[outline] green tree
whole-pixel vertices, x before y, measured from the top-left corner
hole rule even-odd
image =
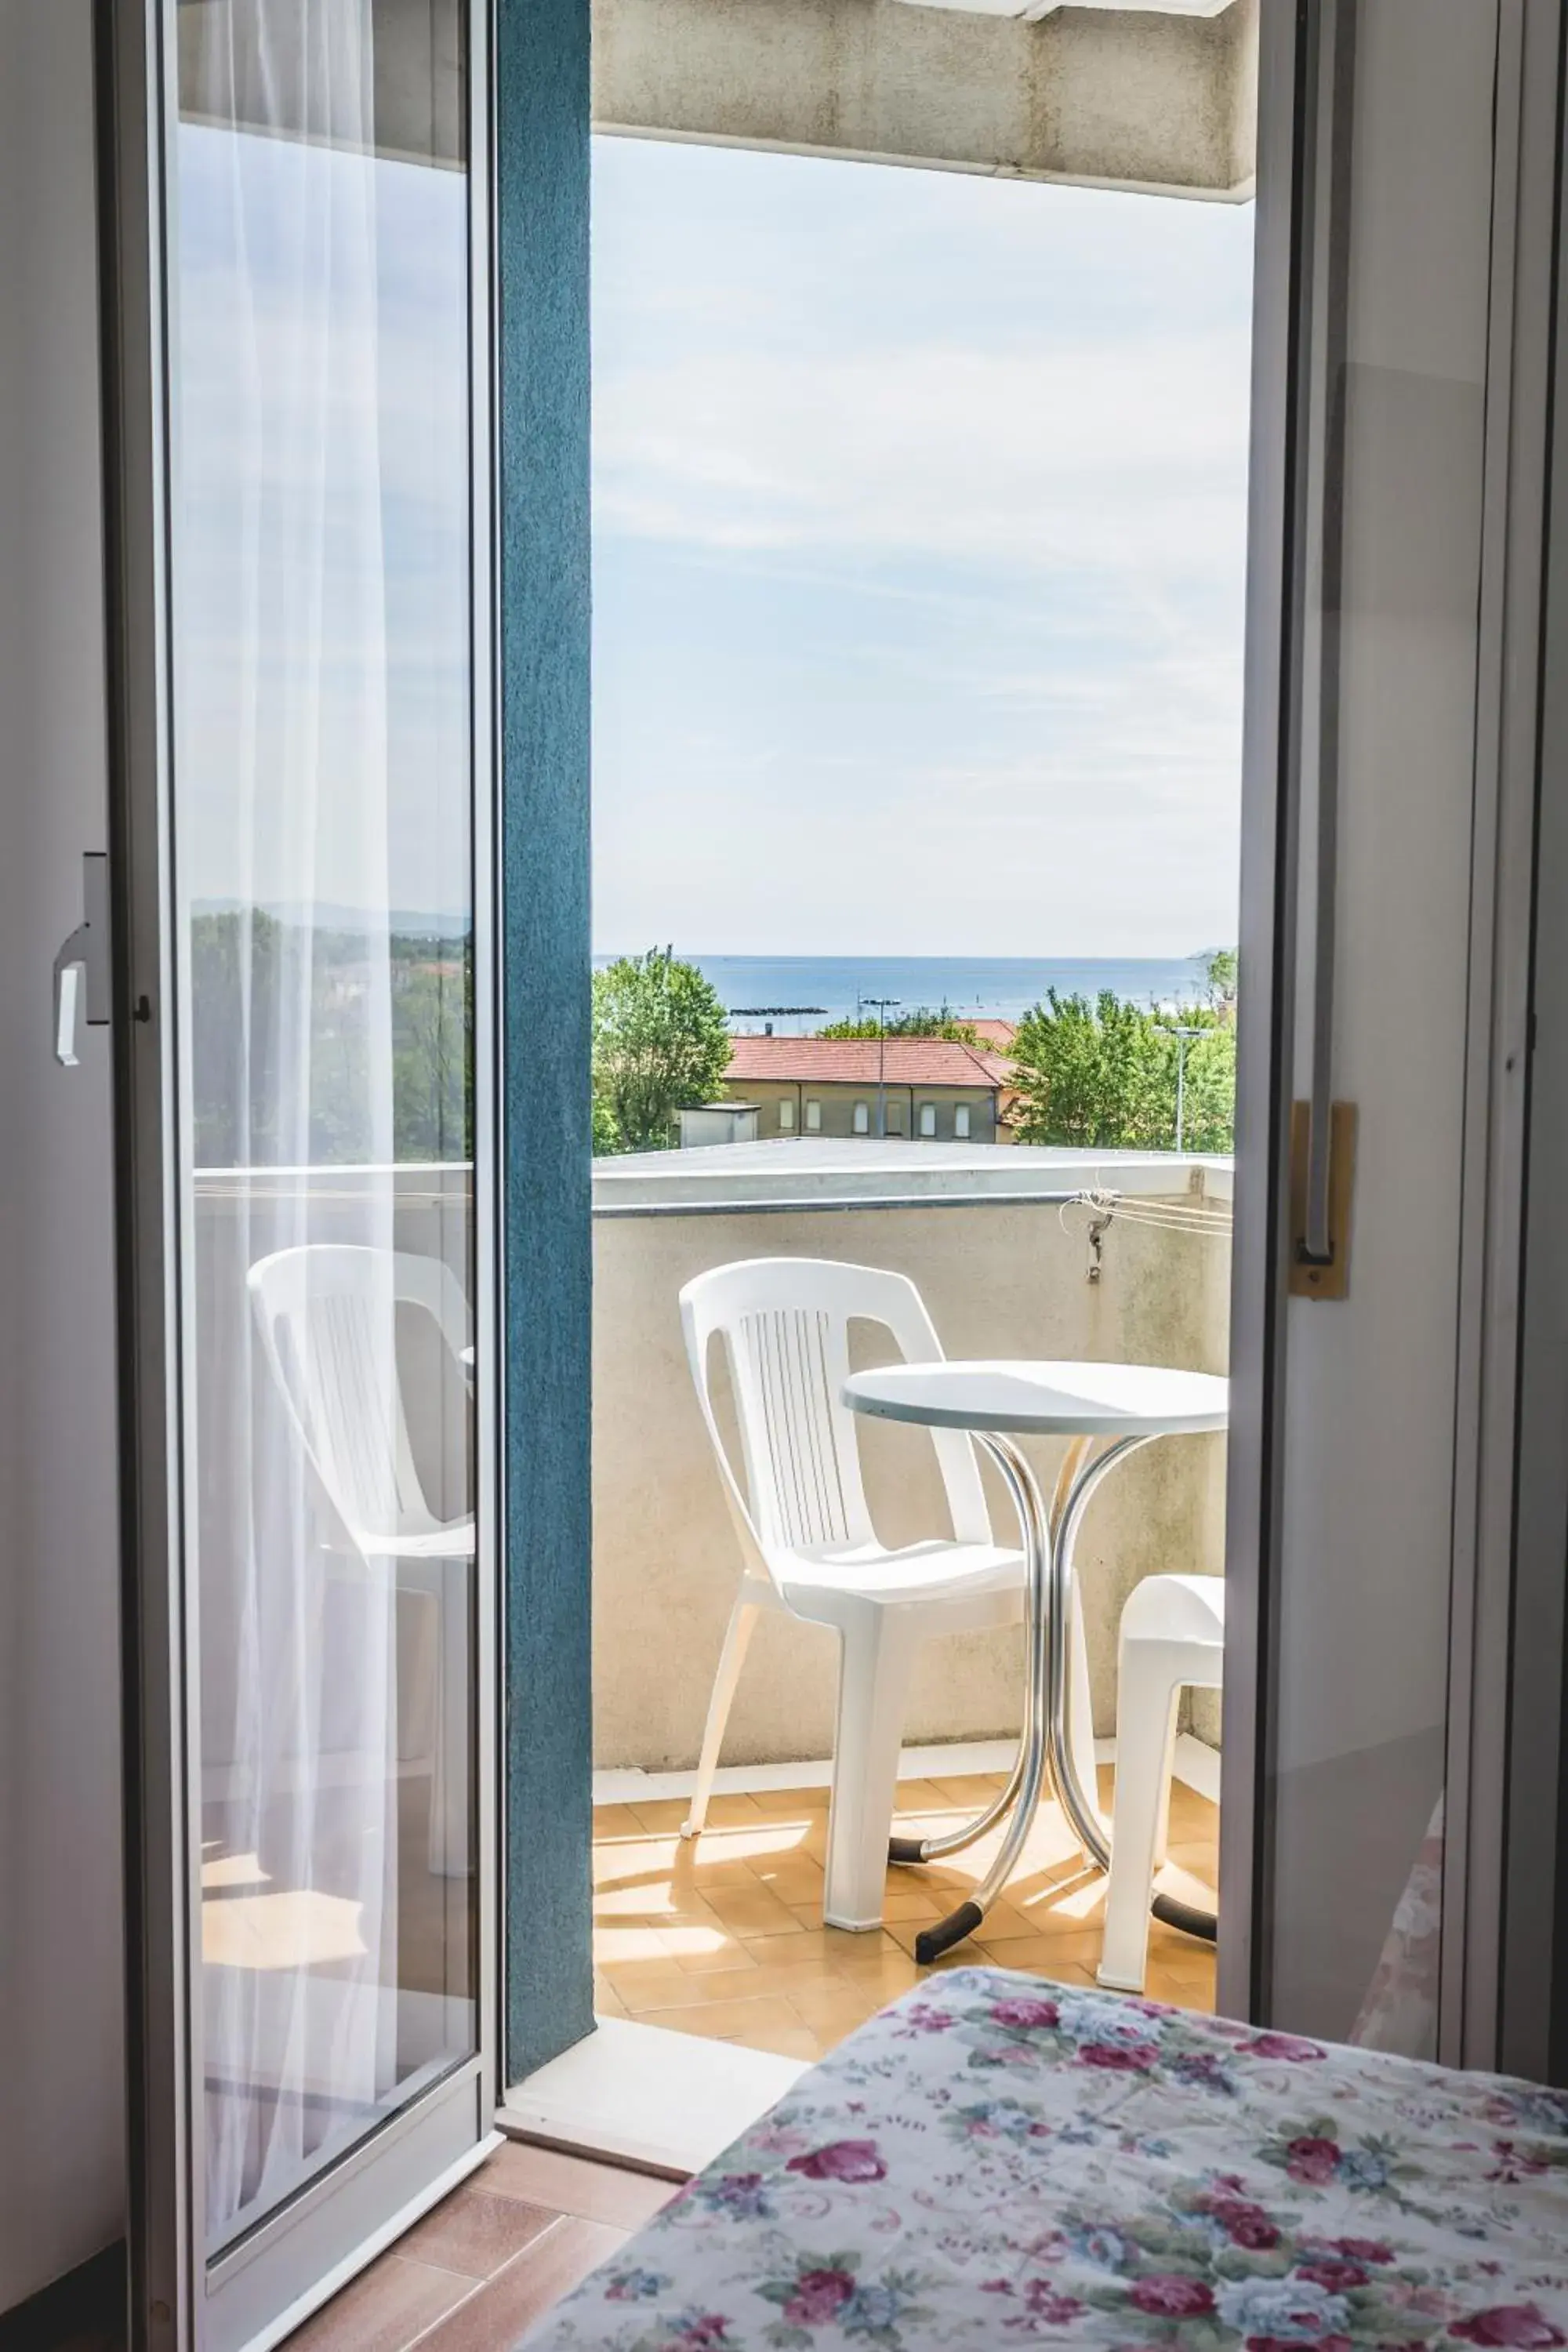
[[[1238,952],[1234,948],[1213,951],[1205,959],[1205,985],[1210,1007],[1224,1019],[1233,1018],[1238,992]]]
[[[671,1141],[675,1111],[712,1099],[722,1081],[731,1053],[725,1007],[699,968],[665,950],[618,959],[593,977],[593,1074],[595,1150],[604,1133],[613,1132],[616,1139],[612,1148],[628,1151],[666,1148]]]
[[[1064,997],[1054,989],[1021,1020],[1010,1054],[1018,1097],[1013,1119],[1021,1141],[1081,1148],[1163,1148],[1170,1145],[1173,1126],[1175,1040],[1152,1013],[1104,990],[1092,1004],[1079,993]],[[1170,1117],[1166,1118],[1168,1064]]]
[[[1206,1153],[1229,1153],[1234,1150],[1237,1033],[1233,1017],[1200,1007],[1186,1007],[1178,1015],[1181,1024],[1199,1030],[1187,1039],[1182,1120],[1184,1150]],[[1174,1070],[1173,1066],[1169,1138],[1173,1141],[1175,1122]]]
[[[979,1043],[977,1033],[972,1025],[952,1015],[945,1004],[939,1010],[922,1006],[898,1013],[881,1027],[874,1016],[849,1017],[827,1024],[816,1034],[826,1039],[877,1039],[878,1035],[950,1039],[971,1045]]]
[[[1175,1144],[1178,1075],[1182,1075],[1183,1145],[1188,1151],[1227,1152],[1234,1149],[1236,1032],[1229,1007],[1212,1003],[1178,1007],[1173,1013],[1157,1013],[1103,991],[1092,1004],[1080,994],[1063,998],[1054,991],[1021,1022],[1010,1055],[1017,1094],[1013,1121],[1020,1141],[1086,1149],[1172,1150]]]
[[[592,1098],[592,1151],[595,1158],[611,1155],[623,1149],[618,1127],[612,1110],[602,1096],[595,1092]]]
[[[447,943],[394,938],[391,941],[391,987],[394,1144],[399,1161],[460,1161],[472,1158],[471,1043],[473,1005],[473,958],[471,936],[456,957]]]

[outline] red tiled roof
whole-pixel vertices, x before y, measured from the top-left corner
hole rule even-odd
[[[1009,1050],[1016,1040],[1017,1024],[999,1017],[983,1017],[972,1019],[964,1018],[966,1026],[973,1028],[982,1046],[1003,1052]]]
[[[748,1034],[735,1035],[726,1078],[732,1085],[767,1079],[876,1086],[879,1074],[879,1041]],[[888,1085],[994,1088],[1005,1079],[1005,1065],[955,1040],[890,1037],[885,1040],[883,1075]]]

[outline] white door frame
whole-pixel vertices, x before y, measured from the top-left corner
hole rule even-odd
[[[500,2084],[498,1582],[500,1465],[494,1409],[478,1413],[477,1812],[478,2048],[210,2263],[204,2252],[198,1904],[194,1898],[196,1618],[194,1581],[184,1575],[181,1438],[191,1373],[180,1361],[181,1218],[175,1092],[170,600],[171,290],[166,268],[176,193],[165,163],[167,129],[177,118],[172,0],[111,0],[100,10],[99,94],[110,720],[110,805],[122,1508],[130,2079],[131,2340],[139,2352],[227,2352],[274,2343],[480,2159],[490,2146]],[[481,1398],[499,1396],[496,1226],[498,1139],[493,590],[490,8],[471,6],[468,124],[474,513],[472,614],[476,978],[475,1379]]]
[[[1558,218],[1563,36],[1554,0],[1499,0],[1470,902],[1466,1024],[1454,1047],[1464,1062],[1463,1225],[1458,1265],[1444,1876],[1437,2049],[1446,2063],[1547,2072],[1562,1733],[1563,1530],[1568,1509],[1555,1332],[1526,1313],[1526,1160],[1533,1156],[1535,1286],[1544,1298],[1563,1292],[1560,1204],[1568,1168],[1554,1141],[1564,1118],[1531,1067],[1536,1022],[1554,1001],[1543,963],[1563,922],[1535,927],[1538,793],[1568,744],[1551,649],[1568,600],[1553,596],[1543,625],[1553,376],[1561,380]],[[1290,1071],[1313,1008],[1298,1003],[1298,947],[1314,915],[1299,903],[1314,873],[1316,843],[1303,844],[1302,742],[1310,741],[1323,685],[1310,608],[1314,533],[1322,536],[1322,352],[1332,330],[1332,32],[1347,0],[1262,0],[1241,950],[1247,984],[1240,1034],[1228,1530],[1219,2008],[1263,2021],[1269,2014],[1272,1793],[1283,1465],[1294,1434],[1284,1383]]]

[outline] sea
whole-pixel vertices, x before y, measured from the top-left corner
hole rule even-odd
[[[1081,994],[1091,1000],[1102,990],[1154,1010],[1193,1002],[1202,994],[1206,951],[1184,959],[1110,959],[750,956],[701,953],[677,948],[708,977],[738,1026],[757,1027],[769,1019],[779,1034],[810,1033],[827,1022],[863,1015],[876,998],[890,999],[898,1009],[946,1007],[956,1018],[988,1016],[1016,1020],[1055,987],[1059,995]],[[597,967],[614,960],[603,954],[594,959]]]

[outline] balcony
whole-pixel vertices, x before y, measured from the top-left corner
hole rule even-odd
[[[710,1828],[695,1846],[678,1835],[740,1559],[684,1357],[676,1296],[701,1269],[751,1255],[829,1256],[898,1269],[916,1281],[950,1354],[1142,1360],[1223,1371],[1228,1334],[1230,1166],[1225,1160],[1163,1154],[802,1139],[617,1158],[595,1164],[595,1938],[600,2011],[810,2059],[915,1977],[914,1933],[972,1888],[994,1850],[987,1841],[938,1871],[891,1870],[883,1934],[854,1937],[823,1927],[819,1915],[837,1645],[828,1633],[771,1615],[759,1625],[735,1704]],[[1172,1567],[1218,1571],[1223,1562],[1224,1440],[1199,1436],[1152,1446],[1110,1477],[1089,1516],[1079,1552],[1097,1736],[1114,1732],[1116,1626],[1125,1598],[1141,1577]],[[1019,1636],[1012,1632],[929,1644],[908,1718],[900,1829],[927,1831],[974,1812],[1005,1769],[1018,1728]],[[1090,1979],[1099,1952],[1101,1889],[1047,1804],[1005,1901],[946,1966],[988,1958],[1070,1980]],[[1179,1748],[1167,1887],[1202,1903],[1215,1885],[1218,1704],[1205,1693],[1190,1702]],[[902,1542],[946,1525],[931,1447],[919,1432],[868,1422],[862,1435],[868,1493],[881,1534]],[[1150,1991],[1196,2007],[1213,2003],[1213,1952],[1156,1925],[1151,1946]],[[1059,1446],[1028,1447],[1048,1487]],[[991,1488],[994,1525],[1010,1527],[1006,1497]]]
[[[1231,1168],[1220,1159],[936,1143],[801,1139],[606,1159],[595,1173],[595,1936],[599,2011],[809,2059],[915,1977],[914,1934],[971,1889],[994,1851],[986,1841],[938,1870],[890,1872],[883,1933],[854,1937],[823,1927],[820,1913],[837,1661],[830,1634],[777,1616],[760,1624],[735,1704],[710,1828],[695,1845],[678,1838],[740,1559],[682,1349],[677,1293],[700,1270],[748,1255],[829,1255],[896,1269],[916,1281],[950,1354],[1142,1360],[1223,1370],[1227,1334]],[[1223,1559],[1224,1442],[1198,1436],[1152,1446],[1110,1477],[1088,1517],[1079,1550],[1097,1735],[1114,1732],[1116,1628],[1122,1602],[1141,1577],[1172,1567],[1219,1570]],[[910,1706],[900,1827],[914,1834],[974,1812],[1008,1763],[1019,1719],[1019,1638],[1016,1631],[930,1644]],[[1101,1893],[1048,1803],[1004,1901],[948,1965],[988,1958],[1072,1981],[1090,1978],[1099,1954]],[[243,1290],[231,1277],[239,1232],[252,1254],[300,1234],[298,1171],[205,1172],[196,1196],[197,1286],[212,1362],[244,1362]],[[408,1903],[427,1885],[430,1913],[407,1924],[446,1969],[441,1885],[425,1871],[439,1631],[429,1594],[399,1594],[398,1716]],[[1215,1887],[1218,1707],[1206,1693],[1191,1701],[1179,1748],[1167,1887],[1200,1903]],[[443,1517],[467,1508],[466,1399],[412,1333],[398,1344],[401,1389],[426,1490]],[[921,1433],[868,1422],[861,1434],[868,1497],[881,1532],[902,1541],[945,1527],[931,1448]],[[471,1177],[466,1166],[406,1166],[392,1173],[390,1241],[399,1250],[445,1258],[461,1275]],[[1212,1952],[1156,1924],[1149,1990],[1193,2006],[1213,2001]],[[366,1170],[311,1171],[309,1237],[324,1242],[359,1234]],[[226,1517],[216,1488],[203,1488],[200,1532],[216,1659],[237,1651],[224,1626]],[[208,1771],[228,1770],[220,1732],[231,1711],[219,1673],[205,1688]],[[1008,1502],[992,1489],[994,1525],[1009,1529]],[[1055,1449],[1030,1448],[1047,1484]]]

